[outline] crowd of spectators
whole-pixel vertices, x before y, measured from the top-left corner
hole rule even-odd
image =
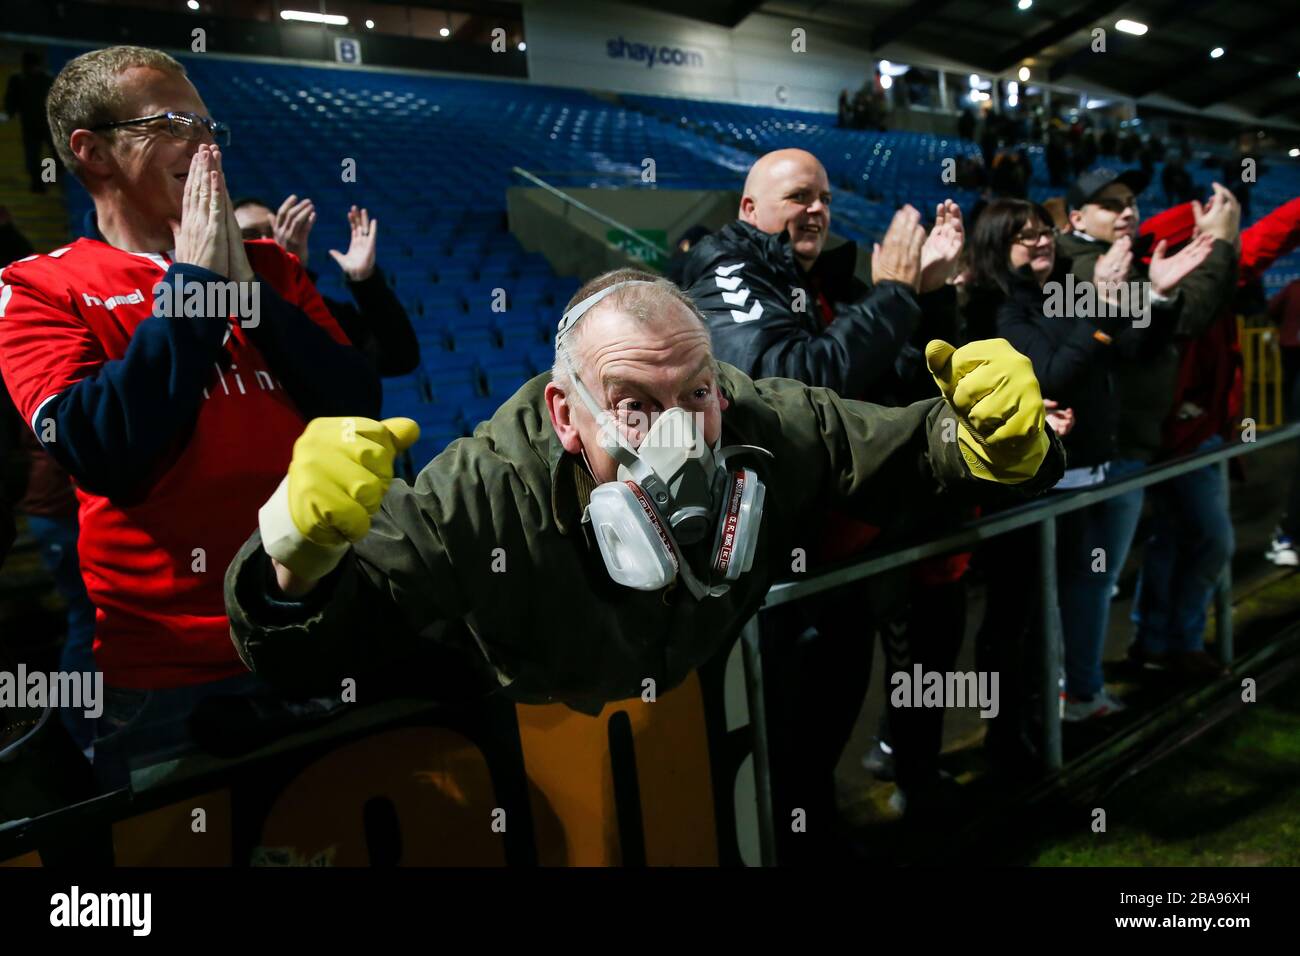
[[[1067,469],[1052,495],[1114,482],[1157,463],[1234,440],[1241,407],[1240,356],[1236,341],[1237,290],[1300,240],[1300,200],[1288,203],[1245,231],[1235,191],[1216,183],[1212,193],[1144,221],[1136,200],[1150,179],[1141,166],[1119,171],[1080,163],[1066,190],[1045,206],[1025,200],[1029,160],[998,141],[993,167],[999,187],[966,224],[954,203],[940,204],[925,230],[919,210],[904,205],[872,256],[869,282],[852,277],[853,245],[824,246],[831,227],[832,190],[818,158],[798,149],[763,156],[749,172],[737,221],[692,244],[677,279],[708,316],[718,357],[756,377],[780,375],[886,405],[903,405],[925,394],[929,377],[919,357],[927,341],[1005,339],[1032,361],[1054,427],[1066,445]],[[1212,464],[1149,489],[1118,495],[1059,518],[1058,577],[1064,648],[1062,717],[1069,723],[1103,720],[1126,709],[1121,697],[1104,682],[1103,651],[1112,623],[1111,602],[1131,547],[1143,544],[1128,656],[1136,671],[1189,682],[1222,678],[1227,669],[1204,649],[1207,614],[1217,582],[1235,547],[1223,472]],[[872,634],[880,633],[889,675],[916,664],[942,672],[954,667],[966,622],[967,555],[890,573],[768,616],[773,651],[787,680],[769,693],[778,728],[774,753],[780,806],[820,806],[832,799],[834,770],[869,683]],[[1040,760],[1029,647],[1042,617],[1026,595],[1038,549],[1032,529],[1001,536],[975,554],[987,596],[975,648],[979,669],[1003,675],[1003,708],[985,735],[989,755],[999,766],[1024,769]],[[899,785],[895,803],[914,819],[933,821],[950,809],[952,786],[938,768],[942,716],[888,708],[865,766]],[[819,557],[828,563],[885,546],[897,529],[868,527],[831,513]],[[881,252],[918,227],[924,236],[908,269],[900,269]],[[1296,319],[1294,285],[1270,305],[1289,349]],[[1293,502],[1270,556],[1279,565],[1295,565]],[[1063,289],[1095,288],[1099,308],[1058,307]],[[751,296],[763,306],[757,320],[734,310],[735,295]],[[1143,542],[1134,542],[1146,501],[1151,515]],[[742,279],[738,290],[718,282],[722,273]],[[1286,385],[1294,413],[1294,369]],[[785,852],[810,851],[807,841]]]
[[[884,130],[887,113],[885,94],[878,75],[865,82],[852,96],[847,90],[842,90],[838,99],[837,125],[841,128],[867,130]]]
[[[212,696],[275,697],[231,640],[223,578],[293,460],[295,444],[313,419],[380,416],[380,376],[407,374],[420,363],[415,332],[376,262],[378,222],[359,206],[346,210],[351,246],[330,253],[355,301],[322,300],[308,268],[307,237],[317,213],[309,198],[233,199],[222,170],[225,135],[178,62],[158,51],[119,46],[74,58],[51,83],[46,103],[54,151],[95,200],[85,238],[36,257],[0,209],[0,348],[2,449],[21,472],[0,512],[0,561],[21,517],[68,609],[62,667],[103,673],[105,712],[94,725],[65,714],[66,728],[105,789],[123,786],[134,763],[192,745],[186,717]],[[983,158],[959,165],[957,184],[988,190],[969,217],[951,199],[925,210],[902,206],[863,271],[853,244],[831,245],[833,188],[818,157],[792,148],[759,157],[746,177],[735,222],[684,236],[669,272],[706,321],[715,357],[756,380],[776,377],[898,409],[938,395],[927,345],[1005,339],[1032,364],[1066,467],[1051,496],[1118,480],[1174,456],[1218,447],[1235,436],[1241,389],[1234,308],[1238,295],[1300,237],[1296,200],[1244,230],[1237,179],[1198,197],[1176,161],[1166,161],[1161,183],[1174,208],[1144,221],[1138,203],[1162,144],[1127,133],[1050,125],[1042,134],[1055,201],[1031,203],[1025,133],[991,116],[977,136]],[[889,676],[903,670],[952,671],[965,638],[971,561],[980,566],[987,600],[975,647],[981,668],[1003,674],[1002,707],[986,738],[997,765],[1036,763],[1027,652],[1041,618],[1026,594],[1037,553],[1031,535],[1015,532],[970,553],[929,560],[767,615],[776,816],[799,806],[835,818],[834,772],[867,693],[877,633]],[[1101,721],[1125,709],[1102,667],[1113,592],[1149,504],[1129,653],[1137,668],[1198,682],[1226,675],[1203,646],[1213,588],[1235,547],[1222,473],[1215,464],[1150,489],[1117,496],[1062,516],[1057,561],[1064,643],[1064,720]],[[896,806],[908,821],[930,824],[951,811],[956,784],[940,770],[943,710],[886,708],[867,765],[898,784]],[[827,510],[813,542],[812,566],[825,567],[1016,503],[1010,498],[980,505],[946,499],[897,523]],[[159,316],[152,311],[154,285],[256,279],[263,289],[259,315],[213,322],[210,314]],[[1290,416],[1300,417],[1300,286],[1293,284],[1267,305],[1281,332]],[[884,104],[878,80],[840,98],[840,125],[877,129]],[[1278,565],[1295,566],[1300,503],[1293,489],[1270,554]],[[786,859],[820,859],[834,851],[829,829],[790,844]],[[1094,307],[1058,309],[1060,287],[1095,289]],[[1120,156],[1124,170],[1094,167],[1099,154]],[[974,116],[963,115],[961,135],[976,139]]]

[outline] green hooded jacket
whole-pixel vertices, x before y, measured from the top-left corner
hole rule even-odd
[[[513,700],[530,703],[561,701],[589,713],[606,702],[640,696],[651,679],[658,694],[666,692],[735,638],[777,577],[790,577],[798,549],[811,553],[820,524],[814,519],[829,506],[890,529],[937,505],[939,495],[971,502],[1030,496],[1051,487],[1062,473],[1064,456],[1057,439],[1034,480],[1004,487],[969,475],[955,440],[954,413],[940,397],[897,409],[844,400],[833,392],[785,379],[751,380],[734,367],[720,363],[719,385],[732,404],[722,416],[722,445],[758,444],[776,457],[752,459],[768,490],[753,568],[720,597],[696,601],[681,583],[653,593],[614,584],[583,515],[594,481],[580,457],[563,451],[544,402],[545,373],[527,383],[469,438],[455,441],[420,472],[413,486],[394,480],[367,536],[351,548],[338,568],[299,603],[278,597],[271,565],[255,532],[230,565],[224,585],[233,638],[244,662],[287,696],[338,693],[341,678],[400,668],[416,647],[436,646],[473,665]]]

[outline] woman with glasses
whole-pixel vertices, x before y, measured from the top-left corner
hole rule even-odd
[[[1031,359],[1043,394],[1059,406],[1055,422],[1067,452],[1067,472],[1055,490],[1063,492],[1103,482],[1116,451],[1120,404],[1114,377],[1118,353],[1133,354],[1143,342],[1128,320],[1116,317],[1070,317],[1074,309],[1049,282],[1064,285],[1070,262],[1057,254],[1056,233],[1050,213],[1039,204],[1007,198],[989,204],[975,227],[971,250],[971,282],[975,286],[1000,293],[993,332]],[[1112,590],[1127,550],[1128,517],[1134,501],[1127,494],[1058,517],[1058,586],[1063,630],[1066,691],[1064,719],[1076,722],[1122,710],[1122,706],[1104,687],[1101,667]],[[1031,532],[1004,543],[1006,561],[991,569],[986,647],[1009,628],[1023,632],[1024,624],[1005,621],[1003,612],[1013,608],[1012,591],[1023,592],[1026,555],[1034,552]],[[1123,243],[1098,261],[1098,274],[1126,274],[1131,253]]]

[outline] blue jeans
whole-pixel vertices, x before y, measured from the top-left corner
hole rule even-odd
[[[80,574],[77,547],[79,529],[76,517],[50,518],[28,515],[27,526],[39,546],[42,562],[54,579],[56,589],[67,606],[67,630],[60,660],[60,670],[67,673],[94,673],[96,669],[93,654],[95,610],[88,596]],[[94,719],[85,717],[81,708],[60,708],[60,719],[80,750],[87,750],[95,736]]]
[[[1132,617],[1137,627],[1137,642],[1144,651],[1153,654],[1202,651],[1209,606],[1224,568],[1235,550],[1235,539],[1228,506],[1228,489],[1220,465],[1216,463],[1151,487],[1153,533],[1146,546]],[[1206,450],[1223,445],[1223,439],[1217,435],[1203,443],[1198,450]]]
[[[266,690],[266,684],[251,673],[212,682],[176,688],[145,690],[105,686],[103,712],[98,723],[99,736],[95,741],[93,762],[96,781],[102,793],[128,787],[131,769],[172,759],[194,749],[194,744],[189,725],[189,718],[200,701],[209,696],[255,694]]]
[[[1108,626],[1112,589],[1125,563],[1142,508],[1142,490],[1136,490],[1060,516],[1057,520],[1058,534],[1058,594],[1062,623],[1067,693],[1073,697],[1089,699],[1103,688],[1102,658]],[[1112,468],[1111,480],[1119,477]]]

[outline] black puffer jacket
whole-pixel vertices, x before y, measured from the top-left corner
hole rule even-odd
[[[858,249],[850,242],[822,253],[809,274],[799,268],[786,233],[769,234],[738,220],[699,242],[690,252],[682,273],[682,285],[708,320],[715,356],[755,378],[781,377],[831,389],[845,397],[895,405],[917,399],[912,386],[923,378],[926,398],[934,393],[933,382],[922,376],[924,341],[955,334],[955,300],[950,288],[920,298],[908,285],[890,281],[870,287],[854,276]],[[826,326],[819,313],[817,290],[824,294],[834,312],[834,320]]]
[[[1168,323],[1136,330],[1128,319],[1113,317],[1082,318],[1048,314],[1045,292],[1027,271],[1010,275],[1010,293],[997,307],[996,332],[1031,361],[1044,398],[1056,401],[1062,409],[1073,409],[1076,424],[1062,440],[1067,454],[1067,468],[1095,466],[1118,457],[1121,402],[1117,375],[1120,361],[1133,361],[1157,354],[1168,340]],[[1050,280],[1062,283],[1070,269],[1069,260],[1059,261]]]

